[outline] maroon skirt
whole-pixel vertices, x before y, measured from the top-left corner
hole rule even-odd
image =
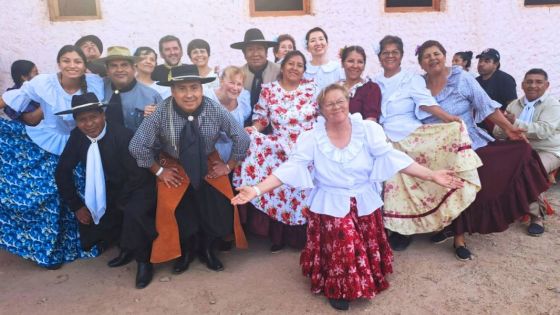
[[[478,169],[482,187],[478,193],[474,202],[455,219],[449,227],[455,234],[474,233],[486,234],[505,231],[512,223],[529,212],[529,204],[537,200],[539,194],[545,191],[549,186],[546,172],[538,155],[529,144],[522,141],[496,141],[476,150],[484,165]]]
[[[307,225],[288,225],[273,219],[263,212],[255,208],[251,203],[246,203],[248,204],[239,207],[240,219],[246,231],[256,235],[269,238],[274,245],[285,245],[297,249],[301,249],[305,246],[306,240],[306,229]]]
[[[311,289],[313,293],[323,293],[328,299],[343,299],[351,301],[360,298],[371,298],[390,285],[384,276],[392,272],[393,255],[385,234],[381,211],[377,210],[366,216],[358,217],[355,199],[352,197],[351,210],[344,218],[340,218],[312,213],[308,217],[307,242],[299,261],[304,275],[311,278]]]

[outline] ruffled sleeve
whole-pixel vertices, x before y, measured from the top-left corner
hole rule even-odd
[[[291,152],[287,161],[274,170],[272,174],[285,184],[300,189],[305,189],[314,188],[314,185],[311,173],[309,169],[309,166],[312,162],[314,158],[314,149],[315,143],[314,130],[310,130],[303,133],[299,136],[295,146]]]
[[[482,122],[485,118],[494,113],[496,109],[500,108],[501,104],[491,99],[477,81],[470,75],[462,70],[453,68],[453,71],[459,81],[459,90],[461,94],[465,94],[464,96],[468,99],[472,107],[475,111],[475,122],[478,123]]]
[[[427,112],[420,109],[420,106],[439,106],[436,100],[431,94],[430,90],[427,89],[425,80],[419,75],[413,73],[410,83],[410,94],[415,104],[415,114],[417,119],[421,120],[427,118],[431,116],[431,114]]]
[[[384,181],[392,177],[401,170],[409,166],[415,161],[404,153],[393,148],[391,144],[388,142],[381,126],[374,122],[365,120],[367,121],[363,121],[366,137],[366,146],[370,154],[373,156],[374,160],[373,168],[370,175],[370,181],[375,182],[379,182]]]
[[[7,105],[16,112],[19,113],[23,112],[30,102],[34,101],[38,103],[43,103],[42,99],[39,95],[40,91],[48,84],[49,78],[47,74],[39,74],[31,80],[24,82],[20,89],[16,89],[5,92],[2,96],[2,98]]]

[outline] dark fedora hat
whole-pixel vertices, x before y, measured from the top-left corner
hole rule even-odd
[[[215,77],[200,77],[198,69],[195,65],[181,65],[171,68],[170,73],[170,79],[166,81],[161,81],[157,82],[158,85],[165,86],[171,86],[176,83],[188,81],[198,81],[202,84],[210,82],[215,80]]]
[[[91,92],[80,95],[73,95],[71,102],[71,109],[55,113],[55,115],[60,115],[71,114],[75,115],[84,112],[94,110],[99,110],[107,106],[107,105],[100,102],[95,94]]]
[[[88,41],[90,41],[96,45],[100,53],[104,52],[103,51],[103,45],[100,39],[95,35],[86,35],[77,40],[74,46],[79,47],[85,42]]]
[[[243,49],[249,44],[263,44],[266,48],[273,47],[277,45],[277,41],[269,41],[265,40],[263,33],[259,29],[255,28],[251,28],[246,31],[244,36],[244,40],[241,42],[237,42],[230,45],[231,48],[236,49]]]

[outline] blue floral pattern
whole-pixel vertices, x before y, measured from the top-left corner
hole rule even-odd
[[[0,248],[35,262],[41,266],[47,267],[72,261],[78,258],[94,257],[99,254],[96,248],[88,252],[82,250],[80,243],[77,224],[74,214],[60,200],[54,178],[54,173],[59,157],[44,150],[31,141],[26,133],[25,126],[18,122],[0,119],[0,187]],[[85,181],[83,168],[79,168],[75,173],[78,189],[83,192]]]

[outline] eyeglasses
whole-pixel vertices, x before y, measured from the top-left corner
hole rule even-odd
[[[348,101],[344,98],[341,98],[334,102],[324,104],[325,108],[330,109],[334,108],[335,106],[340,107],[344,106],[344,104]]]
[[[383,51],[381,54],[381,56],[386,57],[394,56],[396,57],[400,56],[400,51],[396,50],[392,50],[394,51]]]

